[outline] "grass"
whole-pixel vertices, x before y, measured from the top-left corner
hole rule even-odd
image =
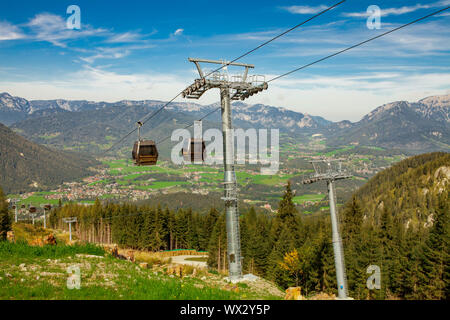
[[[280,299],[265,293],[261,294],[254,291],[246,285],[239,285],[239,292],[233,292],[225,289],[225,284],[219,276],[203,271],[209,280],[202,280],[186,270],[185,274],[192,274],[182,279],[166,275],[161,271],[140,268],[137,264],[114,258],[109,255],[104,255],[103,249],[92,245],[32,247],[24,243],[18,243],[0,242],[0,300],[38,300],[42,299],[57,300],[228,300],[251,299]],[[67,280],[69,276],[67,269],[70,266],[78,266],[80,270],[81,289],[67,289]]]
[[[91,244],[76,244],[71,246],[63,244],[64,245],[46,245],[41,247],[39,246],[30,246],[26,241],[21,241],[14,243],[6,241],[0,241],[0,257],[8,256],[10,258],[24,259],[37,258],[52,259],[66,257],[78,254],[86,254],[103,256],[105,253],[104,249],[98,246]]]
[[[189,261],[204,262],[205,262],[209,259],[206,257],[194,257],[190,258],[187,258],[184,260]]]
[[[155,189],[162,189],[166,188],[180,185],[184,185],[188,184],[188,182],[182,181],[157,181],[159,182],[154,182],[150,185],[144,186],[136,186],[136,189],[142,190]]]
[[[322,156],[331,157],[343,152],[345,152],[351,150],[355,148],[355,146],[347,146],[340,149],[337,149],[327,153],[317,153],[318,156]]]
[[[20,201],[19,204],[20,205],[24,204],[25,205],[32,204],[30,205],[40,206],[40,204],[48,204],[57,205],[58,203],[58,199],[46,199],[45,197],[46,193],[45,195],[42,191],[41,193],[37,193],[32,196],[29,197]]]
[[[297,196],[293,198],[293,202],[297,204],[303,204],[306,202],[317,202],[321,201],[326,197],[322,194],[307,194],[305,195]]]

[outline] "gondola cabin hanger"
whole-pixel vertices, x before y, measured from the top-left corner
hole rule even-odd
[[[151,166],[157,164],[158,157],[158,153],[156,145],[153,140],[142,140],[140,134],[140,129],[143,125],[142,122],[138,122],[138,140],[135,142],[132,153],[132,157],[134,161],[136,166]]]

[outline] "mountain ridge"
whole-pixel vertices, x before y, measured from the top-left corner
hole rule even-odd
[[[60,185],[64,182],[69,182],[93,174],[88,168],[99,164],[94,160],[85,156],[51,149],[36,144],[27,140],[0,123],[0,185],[6,193],[21,192],[25,190],[41,190]]]
[[[251,105],[240,102],[233,103],[233,122],[236,128],[278,129],[282,132],[302,135],[323,134],[330,146],[352,145],[367,145],[388,148],[404,148],[416,152],[443,151],[450,150],[450,95],[426,97],[416,102],[398,101],[382,105],[366,115],[358,122],[343,121],[333,122],[320,117],[294,111],[284,108],[258,104]],[[82,118],[80,114],[89,115],[94,118],[86,119],[86,125],[72,121],[74,127],[81,128],[95,138],[102,133],[93,126],[106,126],[117,129],[117,133],[128,132],[135,121],[152,113],[165,104],[165,102],[156,100],[142,100],[138,101],[124,100],[115,103],[80,100],[36,100],[28,101],[22,98],[14,97],[6,93],[0,93],[0,122],[4,122],[16,130],[22,131],[26,137],[37,143],[46,143],[39,136],[61,134],[71,128],[60,128],[58,132],[46,131],[45,123],[47,128],[53,126],[52,121],[72,122],[66,118]],[[205,105],[189,102],[174,102],[165,108],[163,117],[151,120],[160,124],[162,120],[177,123],[193,121],[220,107],[219,103]],[[220,123],[220,114],[217,112],[205,118],[205,122]],[[103,119],[111,112],[116,112],[110,124]],[[38,137],[34,131],[30,127],[40,128]],[[118,140],[117,134],[113,132],[109,135]],[[128,117],[126,113],[135,114],[135,118]],[[65,136],[65,141],[70,141],[71,137]],[[11,121],[16,114],[18,121]],[[119,122],[114,122],[114,119],[123,119]],[[139,108],[143,112],[136,112]],[[107,136],[106,131],[102,138]]]

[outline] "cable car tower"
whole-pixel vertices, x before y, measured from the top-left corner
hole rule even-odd
[[[321,181],[326,181],[328,187],[332,232],[332,240],[334,253],[336,273],[338,288],[338,299],[347,299],[348,294],[346,274],[345,269],[344,254],[340,232],[339,222],[337,216],[334,186],[334,182],[338,180],[350,179],[352,176],[342,169],[342,162],[338,159],[332,160],[327,160],[310,161],[314,168],[315,172],[310,178],[303,181],[302,184],[312,184]]]
[[[253,69],[255,65],[222,61],[189,58],[188,60],[196,65],[200,78],[182,92],[183,98],[194,99],[199,99],[204,93],[210,89],[216,88],[220,89],[221,105],[224,160],[224,197],[221,198],[225,201],[228,251],[229,273],[229,278],[231,282],[236,282],[242,279],[242,265],[240,237],[237,182],[234,165],[234,137],[232,133],[232,121],[231,100],[244,100],[253,95],[268,89],[268,85],[264,76],[248,76],[249,69]],[[205,75],[200,65],[202,63],[213,64],[227,66],[245,67],[244,73],[240,75],[230,76],[224,67],[224,72],[215,71]]]

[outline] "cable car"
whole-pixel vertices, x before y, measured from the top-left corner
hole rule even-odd
[[[37,211],[36,207],[32,206],[30,206],[29,209],[29,213],[31,213],[32,214],[37,212]]]
[[[21,209],[25,209],[26,208],[25,204],[22,204],[21,207]]]
[[[51,210],[52,206],[49,204],[45,205],[44,205],[43,209],[44,207],[44,210],[48,210],[46,211]]]
[[[132,153],[132,157],[136,165],[141,166],[149,166],[157,164],[158,157],[158,153],[155,142],[151,140],[141,140],[140,133],[140,129],[143,124],[140,122],[138,122],[138,141],[135,142]]]
[[[205,161],[206,155],[206,148],[205,143],[203,139],[190,139],[188,146],[188,149],[182,149],[182,153],[183,157],[186,162],[191,162],[193,163],[202,161],[203,162]],[[200,151],[201,149],[201,154],[196,154]]]

